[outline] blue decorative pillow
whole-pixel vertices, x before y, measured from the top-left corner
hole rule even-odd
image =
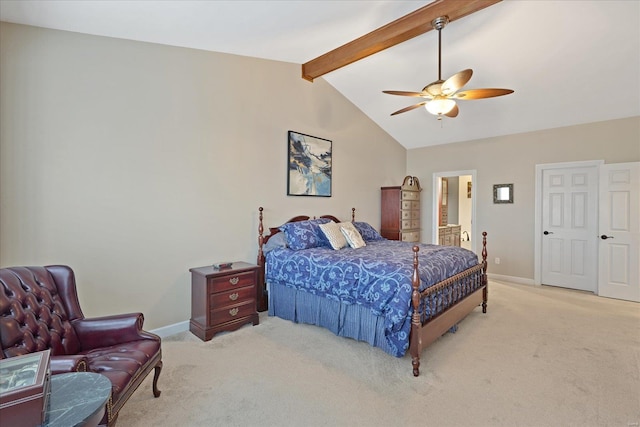
[[[365,241],[365,242],[370,241],[383,240],[384,238],[369,224],[365,222],[354,222],[354,225],[359,232],[362,237]]]
[[[263,249],[263,253],[267,254],[266,253],[274,249],[279,248],[287,248],[287,242],[286,238],[285,233],[281,232],[270,237],[266,244],[264,244]]]
[[[278,228],[286,234],[286,236],[288,247],[293,250],[298,250],[312,248],[326,245],[326,240],[318,225],[330,222],[332,220],[325,218],[318,219],[294,222],[285,224]]]

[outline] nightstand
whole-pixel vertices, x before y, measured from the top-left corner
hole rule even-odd
[[[243,262],[234,262],[230,268],[218,269],[208,266],[190,269],[192,277],[190,331],[204,341],[208,341],[216,334],[223,331],[233,331],[247,323],[252,322],[254,326],[259,324],[256,302],[256,297],[259,266]]]

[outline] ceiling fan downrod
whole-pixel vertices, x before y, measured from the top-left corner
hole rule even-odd
[[[438,30],[438,81],[442,80],[441,77],[441,31],[449,22],[449,18],[446,16],[442,16],[434,19],[431,23],[434,29]]]

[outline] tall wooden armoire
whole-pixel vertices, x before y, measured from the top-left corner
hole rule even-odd
[[[405,176],[402,186],[385,187],[381,187],[381,235],[386,238],[392,240],[399,240],[409,242],[420,242],[420,194],[421,188],[417,177]]]

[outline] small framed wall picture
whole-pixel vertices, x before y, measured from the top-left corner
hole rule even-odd
[[[512,204],[514,199],[514,184],[497,184],[493,186],[493,200],[494,204]]]

